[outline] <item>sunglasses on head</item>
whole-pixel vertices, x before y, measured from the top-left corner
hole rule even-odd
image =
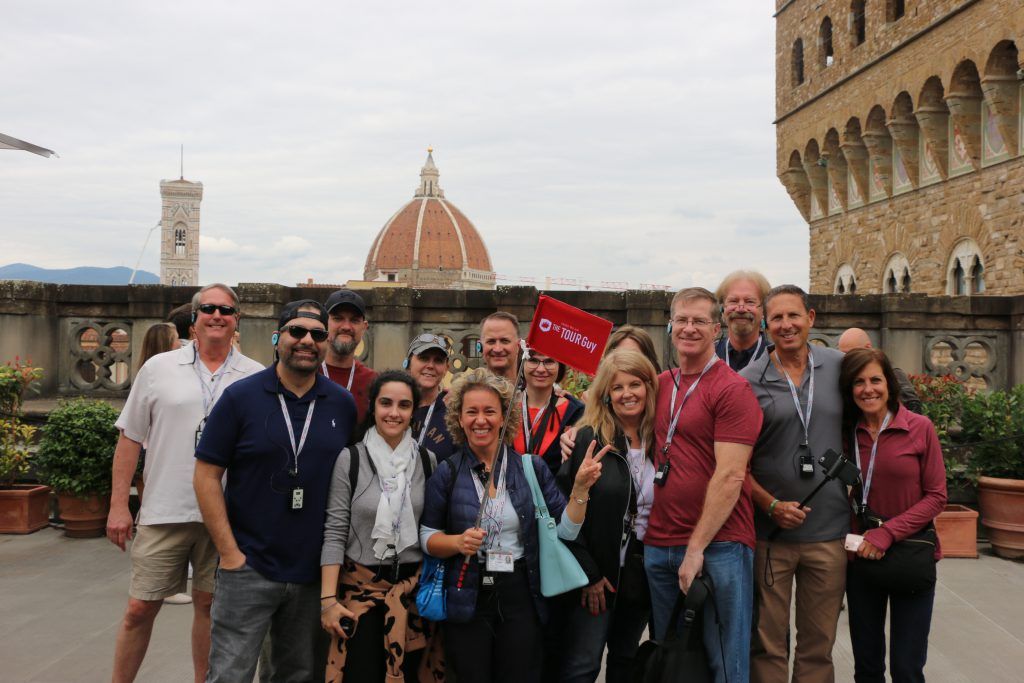
[[[207,315],[211,315],[215,312],[219,311],[221,315],[226,316],[236,315],[237,310],[234,306],[226,305],[220,305],[207,303],[198,305],[198,311]]]
[[[297,325],[291,325],[282,328],[281,332],[286,332],[292,336],[295,340],[303,340],[308,333],[315,343],[324,342],[328,337],[328,331],[320,328],[308,328]]]

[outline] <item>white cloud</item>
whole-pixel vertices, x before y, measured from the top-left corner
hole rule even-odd
[[[141,3],[116,5],[43,1],[14,4],[6,14],[0,60],[20,66],[6,75],[0,110],[3,132],[57,150],[59,160],[9,152],[0,156],[0,225],[10,259],[50,266],[133,264],[159,212],[159,179],[178,176],[178,144],[185,143],[184,176],[203,182],[201,272],[202,280],[300,282],[311,276],[333,283],[360,277],[367,250],[379,227],[412,195],[426,145],[433,145],[446,194],[481,230],[498,273],[668,284],[706,284],[738,265],[759,267],[774,281],[807,282],[807,228],[775,176],[773,20],[741,3],[681,3],[676,0],[650,0],[640,3],[524,0],[509,8],[463,0],[431,5],[307,3],[301,13],[289,4],[253,0],[242,14],[230,6],[181,0],[172,8]],[[141,267],[159,270],[156,239],[149,242]]]

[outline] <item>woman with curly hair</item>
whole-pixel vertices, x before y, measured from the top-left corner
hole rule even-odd
[[[544,461],[535,456],[525,460],[509,447],[522,419],[513,399],[514,388],[508,381],[482,368],[464,372],[452,385],[448,399],[447,425],[458,449],[440,465],[428,483],[420,533],[422,548],[433,557],[446,558],[447,620],[445,627],[447,664],[460,683],[503,681],[520,683],[541,680],[544,624],[547,620],[547,605],[541,594],[539,563],[539,542],[534,504],[524,467],[532,466],[552,518],[559,519],[558,536],[569,541],[575,538],[585,514],[590,489],[600,476],[602,451],[580,467],[567,504]],[[486,494],[484,513],[479,528],[476,517]],[[505,444],[499,441],[505,425]]]

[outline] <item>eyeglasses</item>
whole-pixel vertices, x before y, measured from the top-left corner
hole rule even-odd
[[[304,339],[308,333],[316,344],[326,341],[328,337],[328,331],[320,328],[308,328],[298,325],[292,325],[281,328],[281,332],[286,332],[297,341]]]
[[[752,299],[747,299],[743,300],[737,299],[727,298],[724,303],[726,308],[738,308],[742,307],[749,308],[756,308],[761,305],[759,301]]]
[[[224,316],[231,316],[236,314],[237,310],[234,306],[226,305],[220,305],[208,303],[206,304],[200,304],[198,307],[198,311],[204,314],[211,315],[219,311],[220,314]]]
[[[545,369],[554,369],[558,367],[558,361],[548,358],[542,361],[531,357],[524,361],[524,365],[532,368],[536,368],[540,365],[544,365]]]
[[[714,324],[714,321],[704,318],[689,318],[677,317],[672,320],[673,326],[681,329],[691,325],[698,328],[703,328]]]

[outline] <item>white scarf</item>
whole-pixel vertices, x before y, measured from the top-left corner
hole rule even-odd
[[[373,548],[375,557],[381,560],[390,559],[418,542],[418,527],[415,519],[411,497],[411,479],[414,473],[418,452],[417,445],[411,434],[411,429],[407,429],[397,448],[392,449],[373,426],[367,432],[363,440],[371,460],[376,470],[382,491],[371,536],[374,543]]]

